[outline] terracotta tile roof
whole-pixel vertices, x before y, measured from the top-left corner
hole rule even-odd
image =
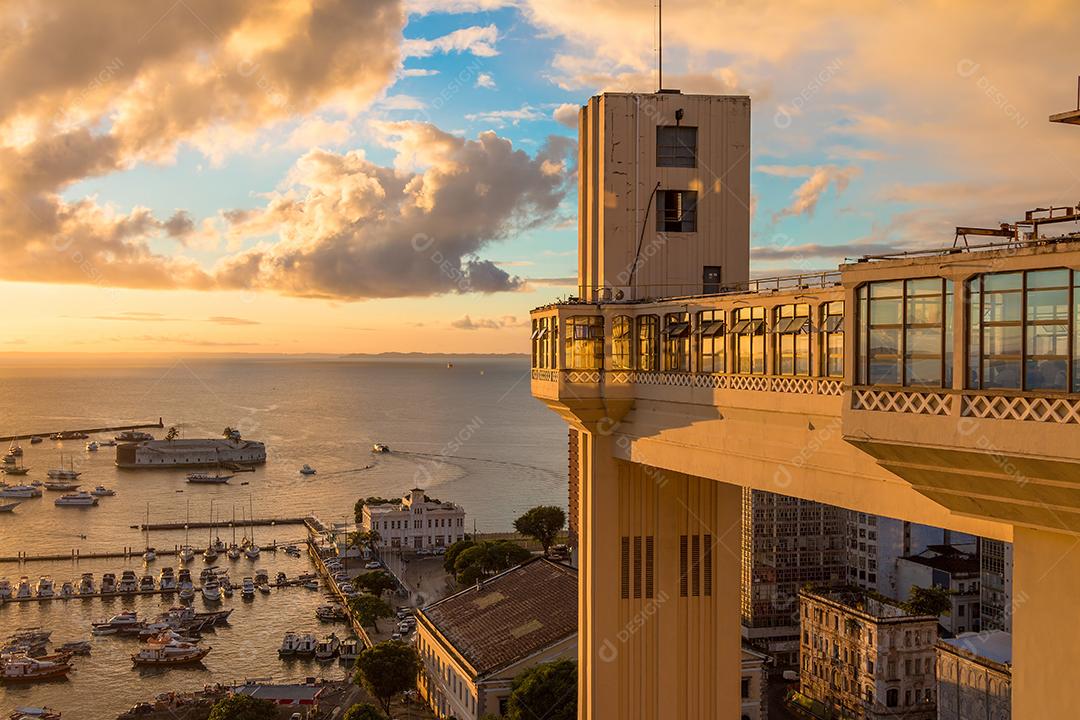
[[[481,676],[491,673],[567,638],[577,632],[578,598],[576,569],[544,558],[537,558],[424,608],[419,613],[421,622],[434,627]]]

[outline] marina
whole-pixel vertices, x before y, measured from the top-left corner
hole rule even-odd
[[[60,436],[67,435],[69,439],[86,439],[82,437],[94,434],[139,430],[153,428],[164,429],[163,418],[159,417],[158,421],[153,423],[144,423],[128,425],[118,425],[102,427],[97,427],[75,430],[67,430],[30,433],[0,436],[0,442],[38,439],[48,437],[58,439],[66,439]]]

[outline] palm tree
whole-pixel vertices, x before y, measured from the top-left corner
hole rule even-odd
[[[170,441],[170,442],[178,438],[180,433],[176,426],[170,426],[165,436],[165,440]]]

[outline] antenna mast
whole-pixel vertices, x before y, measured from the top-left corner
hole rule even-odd
[[[662,63],[663,59],[662,50],[662,0],[658,0],[658,90],[663,90],[663,82]]]

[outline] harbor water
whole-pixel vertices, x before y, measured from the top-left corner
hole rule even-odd
[[[528,360],[516,358],[437,359],[215,359],[30,362],[9,359],[0,360],[0,435],[128,424],[162,418],[186,437],[218,437],[226,425],[267,444],[268,462],[254,472],[237,474],[227,485],[190,485],[184,469],[120,470],[114,466],[114,447],[87,452],[86,440],[22,442],[24,464],[32,468],[24,481],[44,480],[46,469],[73,462],[84,491],[101,484],[118,492],[89,508],[55,507],[56,492],[23,501],[12,514],[0,514],[0,555],[111,552],[134,547],[134,558],[0,564],[0,578],[51,576],[58,584],[83,572],[119,572],[126,567],[156,576],[161,564],[176,564],[176,558],[162,557],[145,569],[138,554],[146,544],[170,549],[186,541],[204,548],[211,532],[202,528],[144,534],[130,526],[144,523],[207,522],[214,508],[215,534],[230,543],[232,517],[295,517],[312,513],[327,521],[347,520],[359,496],[399,496],[414,486],[465,506],[469,528],[485,532],[508,531],[515,516],[536,504],[566,505],[565,426],[529,394]],[[0,688],[0,712],[21,704],[48,704],[64,711],[78,697],[79,718],[110,718],[135,703],[165,691],[199,689],[205,684],[259,677],[279,679],[343,675],[340,667],[280,661],[276,654],[283,632],[318,628],[313,609],[326,601],[321,592],[287,587],[244,603],[237,594],[220,605],[235,608],[230,624],[205,639],[214,648],[201,667],[150,672],[133,670],[129,658],[137,642],[118,638],[94,638],[92,655],[75,659],[77,670],[66,682]],[[151,616],[177,601],[167,596],[4,604],[0,609],[0,637],[27,625],[51,629],[56,642],[90,638],[90,621],[130,608]],[[258,562],[220,560],[235,584],[258,567],[292,576],[311,569],[308,559],[266,552]],[[260,544],[296,542],[304,537],[303,525],[254,527],[255,540]],[[390,445],[390,454],[371,454],[374,441]],[[297,472],[305,462],[318,471],[311,477]],[[206,564],[199,557],[191,566],[194,574]]]

